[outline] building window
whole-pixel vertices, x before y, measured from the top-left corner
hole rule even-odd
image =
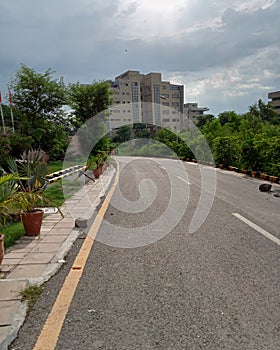
[[[172,106],[179,106],[179,102],[172,102]]]
[[[163,110],[162,113],[165,114],[169,114],[169,110]]]
[[[172,98],[180,98],[180,95],[178,94],[172,94]]]
[[[162,102],[162,105],[167,106],[169,106],[169,102]]]
[[[170,85],[170,90],[180,90],[181,87],[177,85]]]
[[[162,95],[161,93],[161,98],[169,98],[169,94],[165,93],[163,93]]]
[[[170,119],[168,118],[164,118],[163,117],[162,122],[170,122]]]

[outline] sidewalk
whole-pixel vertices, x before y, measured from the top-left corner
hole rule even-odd
[[[75,219],[80,218],[88,220],[93,214],[97,206],[100,202],[110,184],[115,172],[114,166],[109,166],[102,176],[96,182],[90,181],[80,190],[71,197],[70,200],[66,201],[61,208],[64,218],[58,213],[49,214],[44,218],[40,236],[36,237],[23,236],[18,243],[6,251],[0,270],[0,350],[6,350],[8,346],[16,336],[19,329],[25,318],[27,309],[26,303],[21,303],[20,291],[24,289],[29,285],[43,283],[56,273],[64,262],[64,258],[71,248],[74,242],[83,230],[75,227]]]

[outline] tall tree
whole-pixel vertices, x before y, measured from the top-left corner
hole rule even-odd
[[[85,123],[89,118],[93,117],[99,113],[104,111],[108,108],[111,103],[111,94],[109,89],[110,85],[108,82],[102,81],[104,82],[94,82],[91,84],[85,84],[77,83],[69,85],[70,106],[71,106],[76,117],[81,123]]]
[[[62,77],[58,80],[54,79],[53,76],[54,72],[49,69],[43,74],[37,73],[34,69],[30,68],[23,64],[22,64],[20,68],[16,73],[15,77],[10,82],[9,87],[13,92],[13,102],[16,108],[20,110],[27,117],[28,121],[31,125],[40,123],[40,121],[61,121],[61,117],[63,116],[63,111],[62,107],[67,103],[66,89]]]
[[[16,73],[15,77],[11,81],[9,87],[13,93],[13,102],[17,117],[15,126],[17,131],[23,135],[32,137],[33,141],[32,147],[37,148],[41,147],[53,158],[61,157],[63,154],[68,142],[65,127],[66,121],[63,107],[67,102],[67,92],[62,78],[57,80],[53,78],[53,73],[50,68],[44,73],[38,73],[33,69],[22,64],[20,68]]]

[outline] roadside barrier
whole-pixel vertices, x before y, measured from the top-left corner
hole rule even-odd
[[[58,181],[63,178],[69,176],[74,175],[74,174],[85,170],[86,166],[79,165],[75,165],[75,166],[70,167],[57,172],[55,172],[46,176],[47,182],[49,184],[51,184]]]

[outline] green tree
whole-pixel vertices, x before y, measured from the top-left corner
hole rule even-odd
[[[110,85],[108,82],[102,81],[104,82],[94,82],[90,84],[82,84],[78,82],[74,84],[70,84],[68,91],[69,93],[69,103],[72,109],[75,116],[81,123],[85,123],[89,119],[106,110],[112,102],[111,98]]]
[[[197,127],[201,127],[208,123],[209,122],[213,121],[215,119],[214,115],[208,114],[206,115],[202,115],[198,116],[197,120],[198,120],[196,124]]]
[[[9,87],[13,92],[13,99],[15,115],[15,125],[16,131],[25,136],[33,138],[32,148],[42,148],[48,153],[50,157],[54,159],[62,156],[67,146],[68,142],[65,126],[67,123],[63,107],[67,102],[67,95],[65,86],[61,77],[59,80],[53,78],[53,72],[49,69],[43,74],[38,73],[33,69],[22,64],[20,68],[16,73],[15,77],[11,81]],[[25,151],[24,147],[21,151]]]
[[[67,101],[66,89],[62,77],[58,80],[54,79],[53,76],[54,72],[49,69],[43,74],[37,73],[34,69],[30,68],[23,64],[22,64],[20,68],[16,73],[15,77],[10,82],[9,87],[13,92],[13,102],[16,108],[17,109],[26,116],[26,122],[32,126],[35,125],[39,125],[42,120],[60,122],[64,115],[62,107]]]
[[[249,107],[249,112],[251,115],[256,117],[262,121],[267,121],[271,123],[279,125],[280,123],[280,118],[278,114],[268,103],[266,104],[260,99],[259,98],[258,102],[250,106]]]
[[[113,139],[114,142],[118,142],[121,143],[126,142],[130,140],[131,140],[132,136],[132,129],[131,125],[123,125],[116,131],[116,135]]]

